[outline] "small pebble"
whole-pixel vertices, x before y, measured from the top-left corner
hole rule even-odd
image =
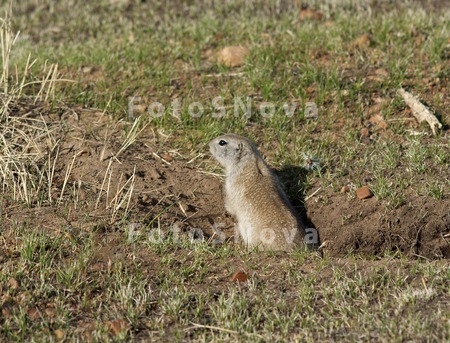
[[[363,200],[363,199],[367,199],[373,197],[374,194],[373,193],[367,186],[360,187],[362,188],[357,189],[356,194],[357,198]]]
[[[247,281],[248,279],[248,277],[246,273],[242,271],[237,271],[232,277],[232,281],[243,282]]]
[[[361,138],[362,137],[369,137],[370,133],[368,128],[362,128],[360,131]]]
[[[169,154],[167,153],[164,153],[160,154],[160,157],[164,159],[165,161],[169,162],[173,161],[173,157]]]

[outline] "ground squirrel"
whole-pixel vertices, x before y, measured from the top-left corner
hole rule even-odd
[[[259,245],[265,249],[276,250],[289,250],[297,244],[302,244],[305,230],[283,190],[277,178],[264,161],[255,145],[248,139],[236,134],[226,134],[213,139],[209,144],[210,152],[226,170],[225,193],[225,209],[237,219],[237,228],[246,245],[250,247]]]

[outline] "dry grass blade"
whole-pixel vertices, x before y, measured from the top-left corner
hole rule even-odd
[[[15,34],[12,32],[10,19],[12,11],[12,2],[9,9],[5,14],[5,18],[1,19],[0,17],[1,26],[0,33],[1,52],[2,60],[2,75],[0,81],[3,86],[3,93],[7,95],[9,94],[9,68],[11,52],[13,47],[19,37],[20,31]]]
[[[116,159],[120,162],[118,159],[118,156],[134,143],[139,135],[147,127],[148,123],[147,123],[139,130],[140,125],[142,117],[140,116],[140,117],[136,118],[125,139],[121,147],[117,153],[115,155],[115,159]]]
[[[59,140],[52,149],[52,150],[48,155],[48,165],[47,163],[48,168],[47,177],[48,177],[47,182],[48,193],[48,197],[50,204],[52,201],[52,195],[51,190],[52,192],[53,179],[54,179],[56,163],[58,159],[59,155],[60,148],[58,144],[59,144]],[[52,152],[56,149],[55,159],[54,157],[53,163],[51,163],[51,158]]]
[[[113,222],[117,215],[119,210],[125,206],[124,212],[126,216],[127,212],[128,214],[129,207],[134,189],[135,185],[135,177],[136,167],[135,167],[132,174],[124,184],[120,187],[120,181],[122,180],[123,174],[121,174],[116,193],[114,197],[109,204],[108,207],[112,208],[111,222]]]
[[[41,87],[35,99],[35,103],[39,100],[43,99],[47,101],[50,94],[54,94],[55,82],[57,80],[58,72],[58,65],[56,64],[51,64],[48,71],[46,77],[43,79],[41,83]],[[46,89],[47,89],[45,96],[42,96]]]
[[[97,209],[101,199],[102,194],[105,184],[106,180],[109,174],[109,181],[111,178],[111,166],[113,161],[114,160],[110,159],[101,185],[97,198],[96,204],[95,205],[95,209]],[[107,199],[108,197],[108,192],[107,194]],[[108,189],[109,191],[109,186]]]
[[[80,150],[82,151],[78,151],[73,157],[70,165],[67,167],[65,176],[59,199],[58,200],[58,204],[60,204],[62,200],[65,189],[75,162],[76,158],[83,153],[84,153],[84,150]]]
[[[31,121],[27,122],[21,119],[14,117],[8,117],[3,124],[0,131],[0,173],[3,191],[10,189],[14,189],[14,200],[20,200],[24,201],[28,204],[39,198],[39,193],[44,189],[48,179],[47,172],[45,168],[45,158],[46,152],[41,148],[49,142],[53,142],[53,138],[50,130],[46,125],[37,125]]]

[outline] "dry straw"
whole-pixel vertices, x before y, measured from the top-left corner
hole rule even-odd
[[[49,65],[45,64],[43,72],[44,77],[42,80],[28,81],[33,67],[36,61],[29,54],[24,67],[12,66],[14,47],[18,40],[20,32],[14,33],[11,26],[12,10],[11,4],[0,21],[1,74],[0,80],[0,185],[2,192],[10,192],[15,200],[23,201],[29,205],[46,201],[52,202],[52,187],[55,165],[58,154],[52,159],[52,152],[57,150],[58,142],[55,138],[54,131],[47,125],[40,111],[46,106],[35,106],[39,100],[47,101],[54,95],[56,81],[61,81],[58,77],[58,66],[54,64]],[[37,95],[32,98],[25,96],[24,90],[32,84],[38,87]],[[15,74],[10,74],[13,69]]]

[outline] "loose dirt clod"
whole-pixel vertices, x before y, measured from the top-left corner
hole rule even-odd
[[[163,153],[159,156],[168,162],[172,162],[173,161],[173,157],[169,154],[167,153]]]
[[[388,124],[386,123],[387,122],[383,120],[381,121],[377,124],[378,128],[383,129],[381,130],[386,130],[388,128]]]
[[[370,134],[370,133],[369,129],[365,128],[363,128],[360,130],[360,134],[362,138],[368,138]]]
[[[40,315],[40,311],[36,307],[32,307],[27,310],[27,314],[28,316],[31,320],[35,320],[39,319]]]
[[[323,16],[324,15],[320,12],[315,10],[309,9],[303,9],[305,10],[301,10],[299,16],[300,20],[314,20],[318,21],[322,20]]]
[[[363,49],[369,47],[371,40],[369,36],[365,34],[364,34],[355,38],[353,42],[352,41],[352,46],[355,48]]]
[[[384,130],[387,129],[388,126],[383,116],[379,114],[374,114],[369,120],[369,121],[372,125],[376,125],[379,128]]]
[[[241,46],[229,46],[224,48],[219,52],[217,60],[219,64],[221,64],[227,67],[235,67],[243,65],[245,59],[250,53],[249,49],[245,47]]]
[[[44,311],[48,317],[54,317],[57,311],[56,310],[54,307],[46,307]]]
[[[246,273],[242,271],[238,271],[233,275],[231,280],[237,282],[244,282],[248,280],[248,277]]]
[[[64,331],[60,329],[56,329],[54,332],[55,335],[58,340],[62,340],[64,338],[65,334],[65,332]]]
[[[6,305],[2,305],[4,306],[1,309],[1,313],[4,318],[10,318],[12,316],[12,312],[10,307]]]
[[[373,193],[367,186],[364,186],[356,190],[356,192],[357,198],[363,200],[363,199],[367,199],[373,197],[374,194]]]
[[[116,319],[116,320],[109,322],[108,325],[112,334],[115,336],[116,336],[129,330],[130,328],[130,324],[126,321],[122,319]]]
[[[7,283],[8,288],[12,289],[16,289],[20,286],[19,285],[18,281],[14,278],[10,278]]]

